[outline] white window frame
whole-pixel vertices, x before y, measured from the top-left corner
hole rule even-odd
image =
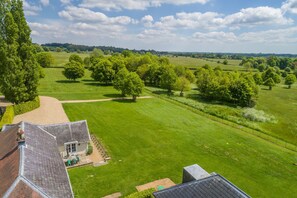
[[[70,154],[77,153],[78,143],[78,141],[73,141],[75,142],[70,142],[64,143],[64,147],[67,154]],[[71,146],[75,145],[75,151],[73,151],[73,147]],[[68,148],[68,144],[70,148],[70,152],[69,153],[67,146]]]

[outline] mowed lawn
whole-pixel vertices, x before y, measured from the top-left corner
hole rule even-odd
[[[256,108],[262,110],[271,115],[275,116],[277,123],[259,123],[260,126],[269,131],[275,136],[286,141],[297,145],[297,84],[294,84],[291,89],[287,89],[287,86],[283,85],[279,85],[273,88],[271,91],[264,87],[260,90],[259,95],[258,102]]]
[[[54,97],[60,100],[81,100],[96,99],[107,98],[120,97],[120,93],[111,86],[106,86],[99,83],[95,81],[90,77],[91,73],[89,70],[85,70],[85,77],[76,81],[67,80],[62,73],[63,69],[61,68],[46,68],[44,70],[46,75],[45,78],[40,80],[39,94],[43,96],[49,96]]]
[[[112,157],[112,161],[107,165],[95,168],[91,166],[69,170],[70,179],[76,197],[99,197],[116,192],[121,192],[125,195],[135,191],[135,186],[163,178],[169,178],[180,184],[182,177],[182,167],[197,163],[209,172],[215,172],[222,175],[253,197],[296,197],[297,191],[297,167],[293,165],[297,160],[297,154],[280,148],[248,134],[213,121],[170,103],[159,99],[152,99],[140,100],[135,103],[114,101],[110,102],[74,104],[64,104],[64,108],[71,121],[86,119],[91,132],[101,139]]]

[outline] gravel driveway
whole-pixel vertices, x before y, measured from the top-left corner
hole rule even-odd
[[[36,124],[53,124],[60,123],[69,122],[69,120],[64,110],[60,101],[52,97],[40,96],[40,106],[39,108],[27,113],[20,115],[14,117],[13,123],[18,123],[22,121],[25,121],[30,122]]]

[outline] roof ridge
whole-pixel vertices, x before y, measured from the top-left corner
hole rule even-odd
[[[67,122],[61,123],[51,124],[39,125],[37,125],[42,127],[53,126],[68,125],[69,124],[82,123],[87,121],[85,120],[81,120],[79,121],[78,121],[70,122],[71,121]]]

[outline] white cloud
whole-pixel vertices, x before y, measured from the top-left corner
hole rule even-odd
[[[41,8],[39,6],[33,5],[29,3],[25,0],[23,1],[23,5],[24,11],[26,16],[34,16],[38,15],[38,14],[41,10]]]
[[[126,25],[132,23],[137,23],[137,21],[127,16],[108,17],[104,14],[100,12],[95,12],[89,9],[76,7],[74,6],[67,6],[66,9],[58,13],[60,15],[59,16],[71,21],[90,22],[94,22],[106,24],[117,24]]]
[[[240,12],[235,13],[228,16],[224,19],[226,25],[245,26],[266,25],[283,25],[292,24],[294,20],[285,17],[283,14],[281,9],[269,7],[265,6],[267,7],[261,7],[251,8],[241,9]]]
[[[235,41],[237,40],[237,36],[232,32],[225,32],[219,31],[221,32],[206,32],[208,33],[197,32],[193,34],[193,38],[195,38],[195,40],[202,42],[226,42]]]
[[[241,41],[249,42],[254,43],[280,43],[289,44],[296,43],[297,41],[296,35],[297,33],[297,27],[293,27],[289,28],[281,29],[269,30],[254,32],[247,32],[240,35],[239,37]]]
[[[286,0],[288,1],[284,2],[281,8],[283,12],[290,12],[294,14],[297,14],[297,0]]]
[[[60,1],[63,5],[67,5],[71,4],[71,0],[60,0]]]
[[[99,0],[101,1],[95,0],[83,0],[80,6],[87,8],[100,8],[106,10],[120,10],[124,9],[133,10],[144,10],[150,7],[158,7],[164,4],[182,5],[191,4],[197,3],[202,4],[209,2],[209,0],[158,0],[112,0],[114,1],[106,0]]]
[[[44,6],[48,6],[49,4],[49,0],[40,0],[41,4]]]
[[[151,15],[147,15],[143,17],[142,16],[141,22],[147,27],[151,27],[154,20],[152,16]]]

